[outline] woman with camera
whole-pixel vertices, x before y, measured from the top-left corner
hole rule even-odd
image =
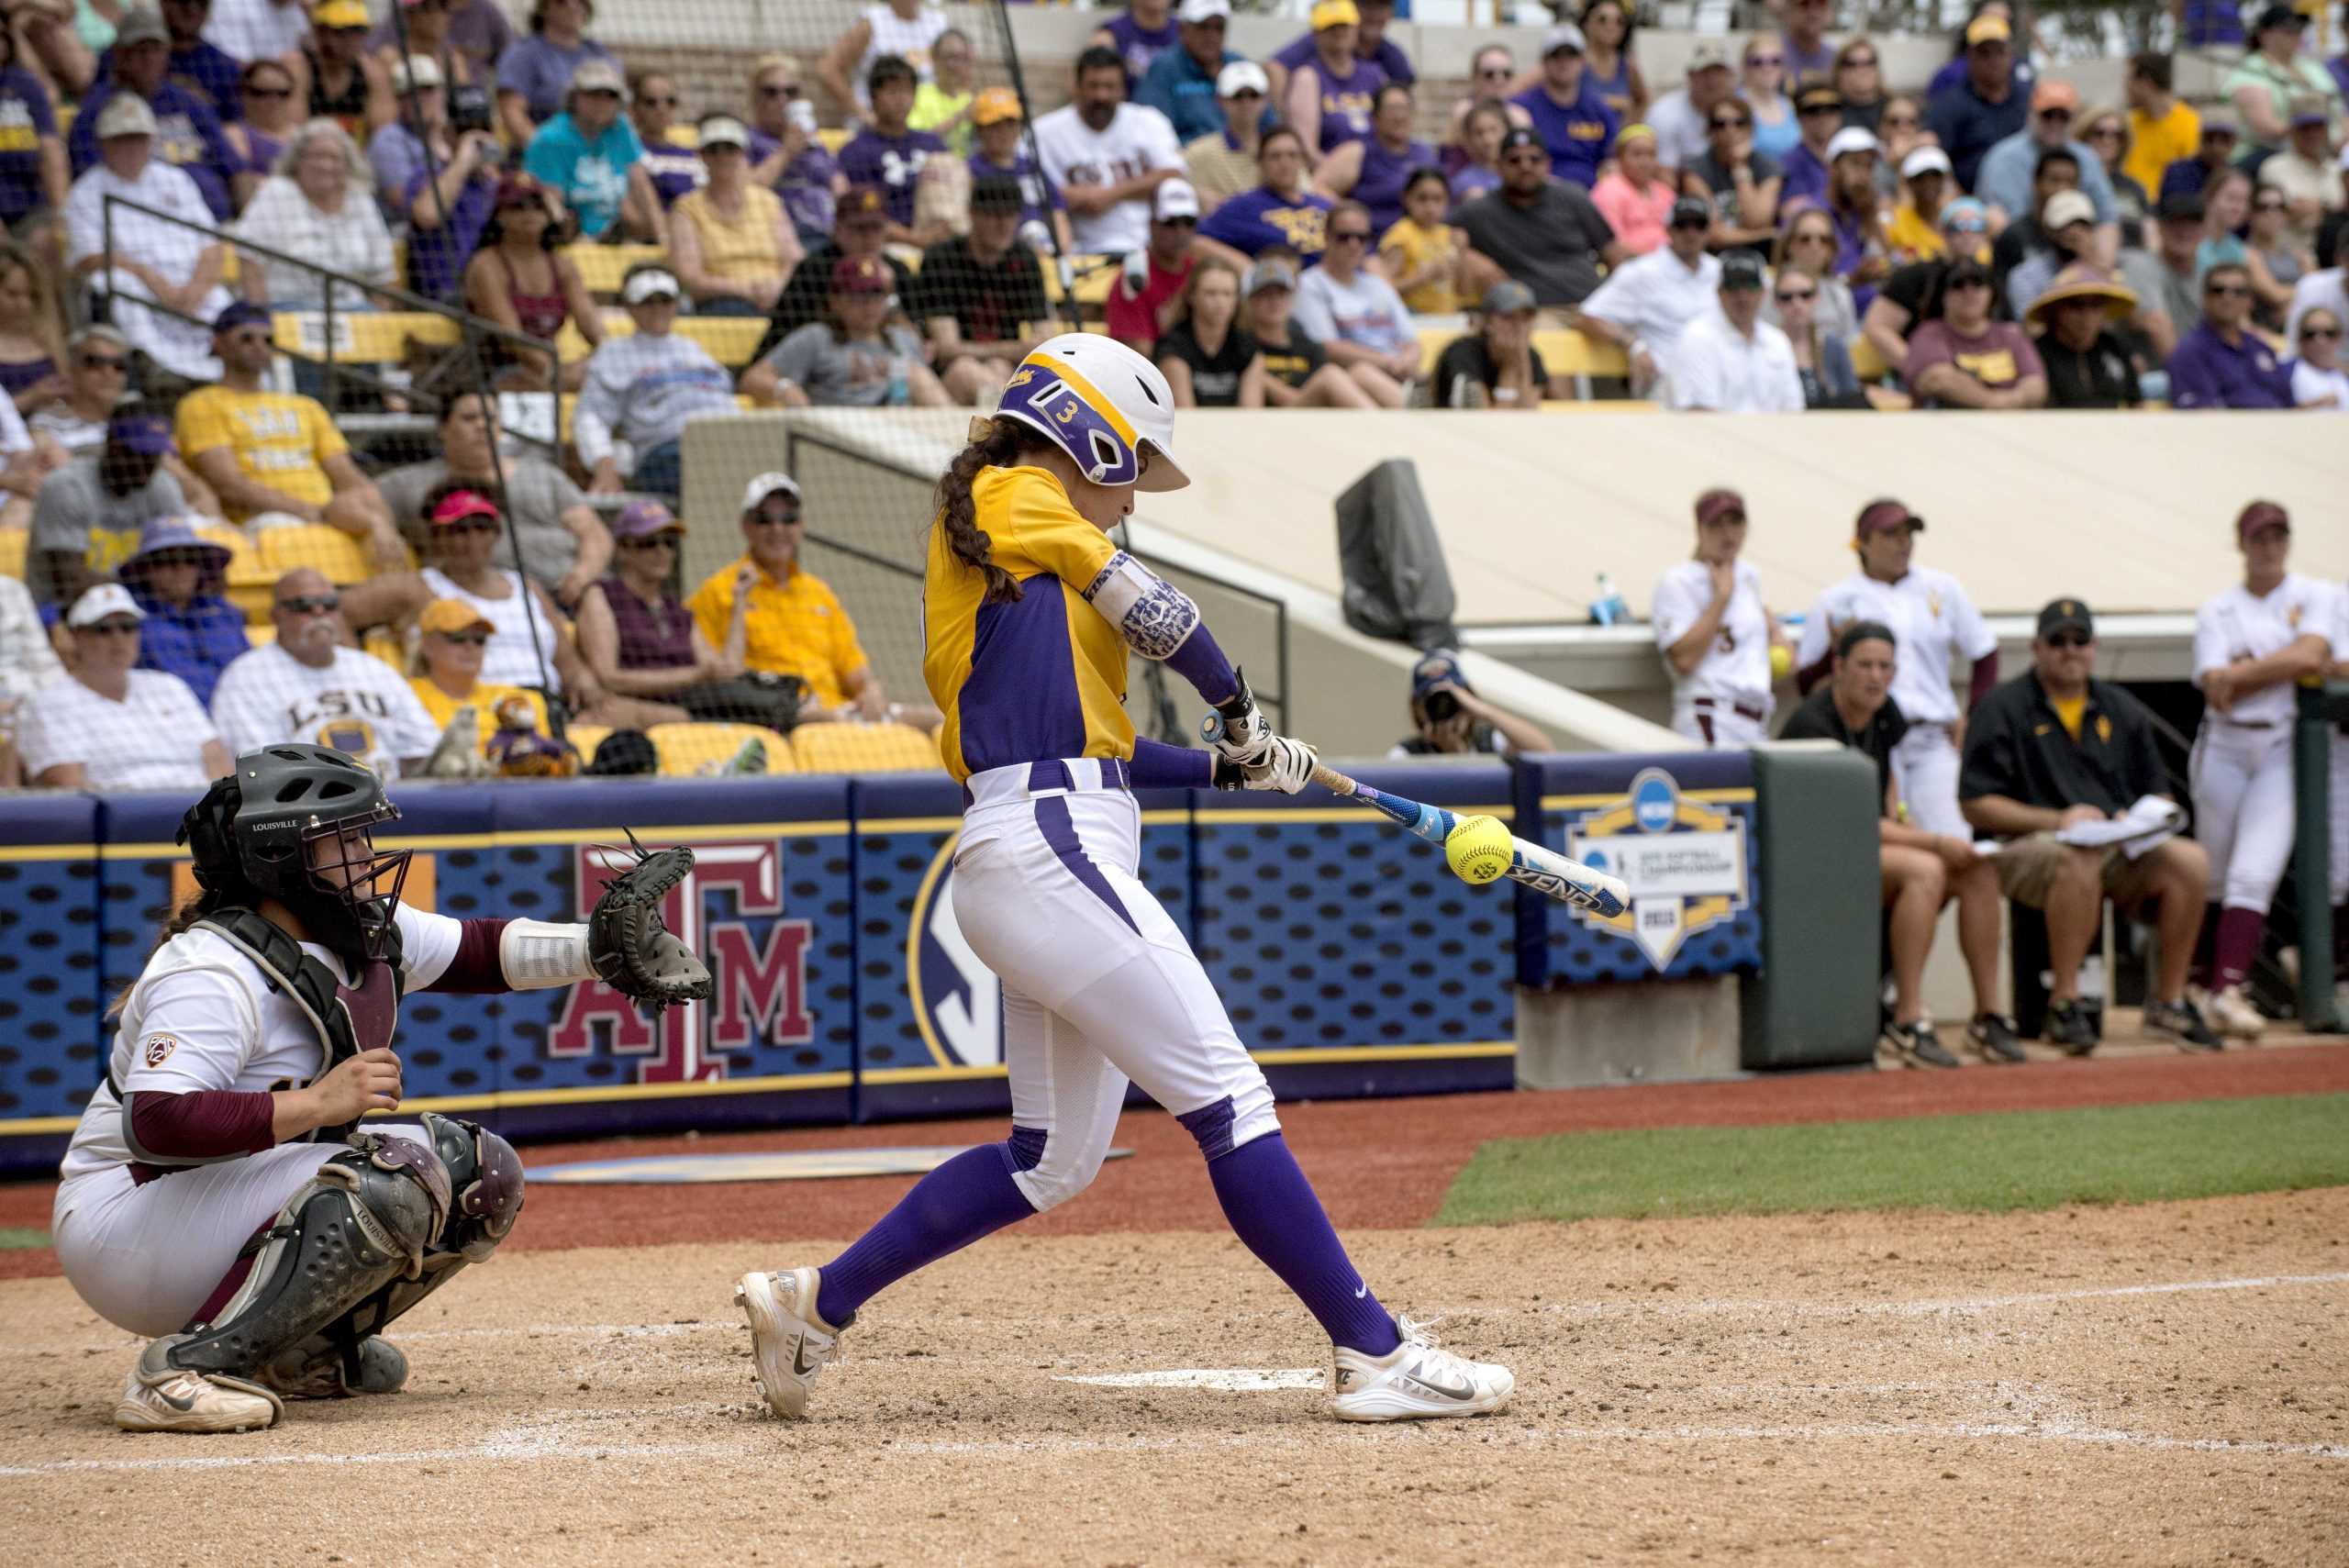
[[[1536,727],[1481,700],[1468,684],[1457,653],[1444,649],[1427,652],[1413,670],[1410,712],[1417,733],[1397,742],[1388,755],[1397,758],[1445,754],[1486,754],[1506,756],[1553,750],[1550,738]]]

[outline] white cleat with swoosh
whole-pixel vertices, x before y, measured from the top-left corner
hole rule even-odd
[[[1396,1322],[1403,1341],[1386,1357],[1375,1357],[1343,1347],[1334,1348],[1329,1411],[1341,1420],[1386,1421],[1484,1415],[1503,1408],[1514,1392],[1515,1379],[1507,1367],[1475,1361],[1441,1348],[1427,1325],[1399,1315]]]
[[[838,1360],[840,1330],[826,1324],[816,1310],[820,1272],[812,1266],[775,1272],[746,1273],[738,1283],[733,1300],[746,1314],[752,1335],[757,1377],[766,1402],[777,1416],[789,1419],[805,1418],[809,1396],[823,1367]]]
[[[114,1415],[117,1426],[126,1431],[143,1432],[216,1433],[266,1429],[276,1422],[284,1407],[276,1394],[257,1383],[217,1374],[208,1375],[172,1366],[150,1349],[129,1376]]]

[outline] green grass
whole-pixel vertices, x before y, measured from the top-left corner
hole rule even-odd
[[[33,1249],[49,1246],[51,1239],[45,1229],[0,1227],[0,1251]]]
[[[1461,1226],[1518,1221],[1925,1207],[1998,1212],[2082,1203],[2131,1203],[2349,1184],[2349,1093],[2142,1106],[1746,1128],[1705,1128],[1574,1134],[1495,1140],[1483,1145],[1456,1178],[1434,1225]]]

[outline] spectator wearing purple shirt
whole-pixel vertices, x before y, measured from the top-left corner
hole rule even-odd
[[[42,208],[62,212],[67,194],[68,170],[50,97],[40,79],[16,62],[14,34],[0,28],[0,223],[12,227]]]
[[[1409,85],[1416,82],[1416,70],[1406,52],[1385,34],[1397,11],[1394,0],[1355,0],[1357,34],[1356,51],[1360,57],[1379,67],[1389,80]],[[1292,73],[1313,59],[1316,50],[1313,32],[1308,30],[1272,55],[1270,62]]]
[[[1007,87],[990,87],[975,95],[972,110],[975,146],[966,163],[974,183],[993,177],[1016,180],[1024,197],[1019,224],[1023,231],[1030,223],[1041,223],[1057,235],[1063,252],[1074,250],[1060,191],[1049,184],[1022,144],[1024,123],[1018,95]]]
[[[1318,0],[1310,14],[1314,54],[1292,72],[1286,95],[1286,118],[1319,153],[1326,153],[1349,141],[1365,139],[1370,133],[1373,105],[1377,90],[1387,79],[1384,71],[1357,53],[1359,13],[1354,0]]]
[[[1585,39],[1579,28],[1568,22],[1553,28],[1545,38],[1541,63],[1542,81],[1509,101],[1526,110],[1551,159],[1553,177],[1589,188],[1597,183],[1598,168],[1610,155],[1619,123],[1616,115],[1584,78]]]
[[[2172,161],[2164,169],[2156,201],[2176,195],[2201,196],[2211,177],[2232,165],[2238,143],[2238,130],[2232,121],[2213,114],[2204,117],[2196,153]]]
[[[202,38],[202,29],[210,14],[209,0],[161,0],[161,15],[168,34],[167,78],[206,104],[224,124],[237,120],[240,112],[239,92],[241,67],[237,60]],[[95,61],[94,81],[111,80],[116,46],[109,46]]]
[[[1130,95],[1161,53],[1177,45],[1179,34],[1172,17],[1175,0],[1129,0],[1127,10],[1093,32],[1087,44],[1104,45],[1117,51],[1127,73]]]
[[[401,53],[401,32],[406,31],[407,52],[433,54],[448,71],[451,53],[465,68],[455,79],[468,83],[486,83],[495,75],[498,62],[515,38],[504,8],[493,0],[398,0],[397,9],[406,11],[405,24],[386,7],[385,18],[365,40],[368,51],[384,59],[387,65]]]
[[[1779,160],[1782,181],[1779,200],[1781,212],[1798,200],[1825,206],[1830,186],[1831,145],[1843,128],[1842,95],[1831,85],[1819,84],[1803,89],[1797,97],[1797,116],[1800,140]]]
[[[1837,47],[1823,32],[1833,10],[1833,0],[1785,0],[1780,42],[1785,60],[1785,82],[1798,84],[1812,77],[1832,79]]]
[[[941,235],[918,236],[913,230],[915,190],[922,168],[931,155],[950,153],[945,142],[932,132],[909,130],[907,124],[919,79],[910,64],[897,56],[883,56],[870,68],[866,84],[872,106],[872,120],[841,148],[838,165],[852,185],[875,185],[886,192],[891,243],[930,244]]]
[[[1296,253],[1303,266],[1317,263],[1325,250],[1327,224],[1334,203],[1309,185],[1302,133],[1286,125],[1264,134],[1257,155],[1262,183],[1220,204],[1197,229],[1197,248],[1244,272],[1250,261],[1270,247],[1285,247]]]
[[[112,74],[83,95],[66,146],[71,165],[77,179],[100,161],[95,126],[106,103],[118,93],[128,92],[146,100],[157,121],[153,155],[190,176],[214,216],[225,221],[236,213],[229,186],[235,161],[223,136],[220,121],[202,99],[169,80],[169,37],[157,12],[143,9],[127,12],[110,53]]]
[[[750,80],[751,106],[746,119],[751,128],[751,179],[770,185],[780,196],[802,241],[812,249],[832,235],[841,197],[849,186],[833,157],[818,138],[813,103],[806,97],[797,67],[787,55],[769,54],[753,62]]]
[[[409,287],[420,295],[455,303],[461,298],[462,272],[495,208],[505,153],[492,132],[471,129],[451,140],[445,116],[435,104],[443,94],[418,95],[428,117],[422,141],[404,126],[395,124],[379,132],[369,152],[377,168],[380,193],[399,192],[399,209],[407,217]],[[414,140],[417,157],[404,178],[395,184],[386,180],[375,150],[395,130]],[[435,154],[429,164],[421,155],[428,140]]]
[[[584,38],[584,28],[594,14],[590,0],[539,0],[529,16],[529,34],[515,40],[498,59],[496,73],[497,116],[509,143],[527,148],[537,128],[563,111],[573,75],[588,60],[602,60],[620,73],[620,61],[606,46]]]
[[[1932,91],[1926,106],[1926,123],[1951,161],[1961,188],[1973,190],[1981,161],[1992,146],[2026,127],[2029,94],[2015,70],[2011,26],[1995,11],[1977,16],[1965,29],[1966,50],[1963,73],[1954,84]]]
[[[629,115],[645,150],[641,161],[663,210],[673,206],[676,199],[704,183],[705,172],[696,150],[674,139],[674,119],[681,100],[674,79],[656,72],[640,72],[629,78]]]
[[[2209,269],[2201,284],[2202,323],[2183,336],[2167,361],[2172,407],[2181,410],[2228,409],[2290,409],[2295,406],[2288,366],[2267,344],[2245,329],[2253,306],[2249,270],[2236,262],[2222,262]]]
[[[1420,168],[1439,169],[1439,155],[1431,145],[1411,139],[1416,116],[1414,94],[1409,86],[1390,81],[1375,96],[1372,137],[1342,146],[1324,160],[1316,179],[1323,189],[1358,200],[1370,209],[1376,232],[1383,234],[1403,217],[1403,192],[1412,174]]]
[[[117,571],[144,617],[137,667],[178,676],[188,684],[199,703],[208,706],[221,673],[229,662],[250,650],[242,614],[221,595],[223,574],[231,552],[198,536],[185,517],[173,516],[155,518],[142,531],[136,550]]]

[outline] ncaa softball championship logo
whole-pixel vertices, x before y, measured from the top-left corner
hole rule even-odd
[[[1749,901],[1745,819],[1736,812],[1687,797],[1667,770],[1651,767],[1635,775],[1622,797],[1569,816],[1565,850],[1568,857],[1618,876],[1629,885],[1631,896],[1626,912],[1610,919],[1585,911],[1579,918],[1636,942],[1658,972],[1667,968],[1688,938],[1744,910]]]
[[[918,891],[907,936],[907,970],[908,996],[918,1029],[938,1066],[992,1067],[1002,1063],[1001,987],[997,976],[973,952],[954,917],[952,895],[954,853],[960,842],[959,831],[941,844]]]

